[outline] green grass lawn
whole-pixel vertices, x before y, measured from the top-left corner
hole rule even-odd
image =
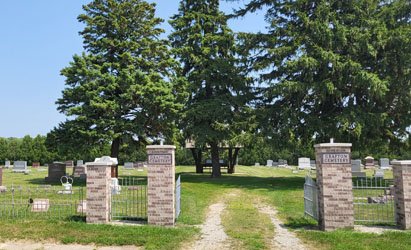
[[[0,239],[27,239],[85,244],[94,243],[101,245],[125,245],[130,244],[144,247],[148,249],[177,249],[183,244],[195,239],[200,230],[192,225],[202,224],[207,216],[208,206],[222,199],[226,202],[227,208],[222,215],[222,222],[226,232],[232,239],[237,249],[269,249],[268,239],[275,233],[264,214],[259,214],[255,208],[255,204],[267,204],[277,207],[279,217],[285,225],[295,229],[298,236],[309,245],[316,249],[411,249],[411,235],[410,231],[398,232],[390,232],[380,235],[341,230],[333,232],[323,232],[316,230],[316,221],[304,217],[303,191],[304,177],[308,172],[300,171],[295,175],[288,169],[261,167],[249,167],[241,166],[236,168],[236,175],[223,174],[222,178],[210,179],[209,173],[195,174],[195,167],[185,167],[179,166],[175,169],[177,174],[181,174],[182,190],[181,205],[182,211],[174,229],[149,226],[127,226],[121,227],[110,225],[87,225],[83,221],[6,219],[0,221]],[[40,172],[33,168],[30,174],[13,173],[9,170],[4,170],[3,185],[7,186],[16,185],[33,186],[45,184],[44,178],[48,172]],[[146,179],[146,171],[140,173],[135,170],[125,170],[120,167],[119,176],[124,177],[131,176]],[[84,181],[76,179],[73,185],[79,187],[86,185]],[[226,196],[232,192],[241,194],[234,197]],[[54,183],[56,187],[62,184]]]

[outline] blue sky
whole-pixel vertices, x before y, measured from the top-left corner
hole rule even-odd
[[[83,51],[82,40],[78,33],[84,27],[76,19],[82,11],[82,5],[91,2],[88,0],[0,0],[0,22],[1,26],[0,47],[0,137],[22,137],[26,135],[36,136],[37,134],[44,135],[67,118],[56,110],[55,101],[61,96],[61,92],[64,88],[64,77],[60,76],[60,70],[69,65],[73,54],[79,54]],[[264,31],[266,24],[264,20],[264,12],[251,14],[241,19],[230,21],[230,27],[235,31]],[[157,6],[157,16],[167,20],[171,16],[178,11],[179,0],[156,0]],[[227,3],[223,1],[220,6],[222,11],[229,12],[249,1],[241,1]],[[167,33],[171,32],[171,28],[166,21],[163,26]]]

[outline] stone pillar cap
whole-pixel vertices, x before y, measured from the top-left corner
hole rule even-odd
[[[172,145],[149,145],[145,147],[148,149],[176,149],[176,146]]]
[[[118,161],[117,158],[112,158],[108,156],[104,156],[100,158],[96,158],[94,162],[89,162],[84,165],[102,166],[107,166],[118,165]]]
[[[351,147],[352,145],[352,143],[320,143],[322,144],[318,144],[314,145],[315,148],[320,147]]]
[[[402,165],[411,165],[411,160],[400,160],[402,161],[397,160],[395,161],[390,162],[393,164]]]

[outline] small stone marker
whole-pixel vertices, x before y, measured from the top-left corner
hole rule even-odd
[[[30,170],[27,169],[27,161],[15,161],[13,165],[13,169],[12,172],[21,172],[25,173]]]
[[[36,168],[40,167],[40,162],[33,162],[32,164],[32,168]]]
[[[260,166],[260,163],[255,163],[255,166],[258,167]]]
[[[84,164],[83,160],[77,160],[77,162],[76,166],[83,166]]]
[[[273,167],[273,160],[267,160],[267,165],[265,166],[269,167]]]
[[[49,199],[34,199],[33,202],[31,209],[31,212],[46,212],[48,211],[50,207],[50,203]]]
[[[375,167],[375,165],[374,158],[370,156],[367,156],[365,159],[366,163],[365,165],[365,169],[374,169]]]
[[[384,170],[391,170],[392,168],[389,162],[389,159],[387,158],[381,158],[380,161],[380,168]]]
[[[70,161],[66,161],[66,168],[70,168],[74,167],[74,161],[72,160],[68,160]]]
[[[131,170],[135,169],[134,168],[134,163],[132,162],[125,162],[124,165],[124,169]]]
[[[382,169],[375,169],[374,172],[374,178],[384,178],[384,170]]]
[[[307,158],[303,157],[304,158],[298,158],[298,169],[304,169],[302,170],[309,169],[307,170],[311,169],[310,160],[311,159]]]
[[[77,213],[86,213],[87,209],[87,200],[81,200],[80,199],[79,204],[77,208]]]

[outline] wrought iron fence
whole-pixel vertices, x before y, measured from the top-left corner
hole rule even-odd
[[[319,218],[318,201],[317,187],[316,183],[311,177],[307,176],[306,176],[305,180],[304,189],[304,209],[306,217],[307,215],[318,221]]]
[[[82,187],[78,187],[70,189],[65,189],[61,187],[46,185],[41,185],[36,187],[18,186],[14,185],[5,191],[0,193],[0,218],[55,218],[76,219],[85,216],[85,208],[82,201],[86,199],[86,195]]]
[[[361,178],[353,180],[353,193],[354,215],[354,221],[357,223],[395,223],[395,213],[394,190],[393,181],[380,178]]]
[[[181,181],[181,176],[180,174],[176,182],[176,202],[175,206],[176,220],[177,220],[181,212],[181,184],[180,179]]]
[[[111,215],[112,219],[147,219],[147,202],[148,204],[147,195],[147,183],[146,179],[141,178],[129,177],[119,178],[119,186],[114,188],[112,186]]]

